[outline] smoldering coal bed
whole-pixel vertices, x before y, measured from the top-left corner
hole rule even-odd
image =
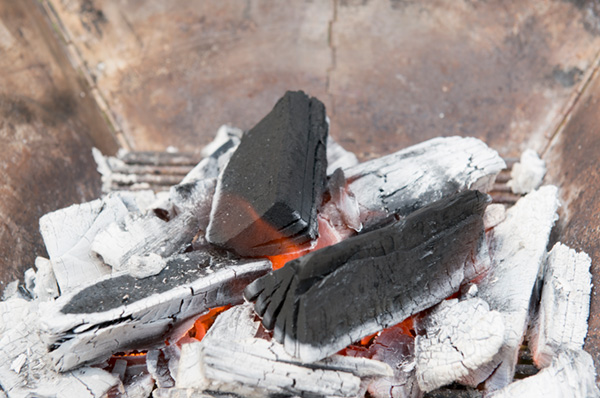
[[[25,274],[25,285],[11,284],[0,303],[0,351],[6,360],[0,363],[0,396],[169,398],[182,397],[420,397],[459,396],[478,397],[553,396],[598,397],[592,358],[582,349],[587,327],[591,281],[589,257],[558,243],[548,252],[549,233],[557,217],[557,187],[540,186],[545,166],[531,153],[513,170],[512,189],[520,195],[512,207],[493,202],[487,193],[506,163],[479,139],[458,137],[437,138],[361,164],[328,135],[328,122],[323,103],[301,92],[287,92],[264,119],[246,133],[224,125],[193,169],[184,154],[125,154],[109,159],[94,151],[107,193],[97,200],[46,214],[39,223],[50,259],[41,258]],[[536,367],[530,377],[514,380],[518,352],[526,339]],[[176,179],[163,168],[188,173],[166,192],[141,189]]]

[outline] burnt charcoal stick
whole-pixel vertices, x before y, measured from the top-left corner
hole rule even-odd
[[[272,272],[250,284],[244,292],[246,300],[256,300],[255,309],[267,329],[274,329],[274,338],[283,343],[288,352],[304,361],[315,361],[330,355],[359,339],[403,320],[407,317],[434,305],[458,290],[463,279],[465,262],[475,249],[483,233],[482,216],[490,197],[477,191],[466,191],[434,203],[389,226],[351,238],[337,244],[311,253],[288,263],[282,269]]]
[[[218,183],[211,213],[211,218],[206,237],[209,242],[234,251],[243,256],[258,256],[279,254],[285,247],[286,242],[304,244],[317,237],[316,211],[324,189],[327,168],[326,147],[328,128],[324,106],[318,99],[309,97],[302,92],[288,92],[277,103],[271,112],[242,137],[241,142],[224,171]]]

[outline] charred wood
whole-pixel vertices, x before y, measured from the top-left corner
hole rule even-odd
[[[0,354],[3,359],[0,363],[0,391],[4,391],[12,398],[39,397],[70,398],[74,397],[91,398],[100,398],[110,389],[119,383],[119,379],[102,369],[86,367],[63,373],[59,373],[53,370],[49,363],[46,346],[40,337],[39,322],[40,312],[37,302],[18,299],[11,299],[7,301],[0,302]]]
[[[361,208],[361,218],[366,228],[370,228],[386,218],[395,214],[403,216],[454,193],[468,189],[487,191],[491,186],[496,176],[506,165],[497,152],[489,148],[480,140],[469,137],[449,137],[432,139],[389,155],[356,165],[344,170],[350,189],[354,194]]]
[[[56,369],[60,371],[68,370],[86,363],[95,363],[105,359],[114,352],[136,349],[148,349],[162,345],[167,338],[183,334],[194,321],[193,317],[199,315],[210,308],[242,302],[242,289],[251,281],[267,272],[271,268],[268,260],[253,261],[229,259],[204,252],[192,252],[171,258],[159,274],[142,279],[137,279],[127,274],[113,275],[59,298],[55,304],[49,304],[42,322],[50,349],[50,356]]]
[[[543,278],[544,278],[540,304],[537,315],[533,322],[533,328],[530,339],[530,345],[535,363],[541,368],[549,366],[556,355],[562,350],[579,350],[583,348],[584,340],[587,333],[587,320],[589,315],[590,295],[592,285],[590,271],[591,259],[587,254],[582,252],[578,253],[561,243],[556,243],[546,258]]]
[[[517,397],[540,398],[560,398],[564,397],[583,398],[600,397],[600,392],[596,384],[596,374],[592,357],[586,352],[582,350],[566,350],[558,353],[549,366],[543,369],[535,375],[512,383],[502,389],[486,396],[490,398],[510,398]]]
[[[302,92],[288,92],[277,103],[272,111],[255,126],[245,134],[218,182],[211,214],[211,221],[206,235],[209,242],[227,248],[245,256],[255,256],[279,254],[285,246],[284,238],[295,244],[304,244],[316,238],[318,232],[316,214],[324,188],[327,164],[326,155],[327,126],[324,105],[315,98],[310,98]]]
[[[363,358],[342,357],[336,355],[314,363],[302,363],[285,352],[283,346],[276,342],[254,337],[259,327],[259,322],[255,321],[251,306],[246,305],[233,308],[221,314],[202,342],[184,345],[177,387],[193,388],[210,391],[232,392],[247,397],[263,397],[269,395],[310,397],[315,396],[338,397],[354,397],[359,390],[362,378],[390,376],[392,372],[391,368],[383,363]]]
[[[503,346],[493,360],[478,371],[474,372],[469,375],[471,385],[476,385],[488,378],[493,371],[493,376],[486,381],[486,389],[497,390],[509,384],[513,380],[518,353],[527,325],[531,295],[542,266],[546,251],[546,247],[551,229],[557,217],[556,211],[558,207],[557,188],[553,186],[544,186],[522,198],[506,212],[506,219],[491,230],[488,235],[490,257],[493,263],[489,271],[478,283],[478,296],[487,302],[492,310],[500,311],[504,319],[505,333]]]
[[[274,329],[274,338],[283,344],[290,354],[309,363],[328,356],[357,340],[401,321],[409,316],[434,305],[458,290],[463,280],[465,262],[473,253],[483,233],[482,215],[489,200],[488,196],[476,191],[466,191],[435,203],[390,226],[356,236],[332,246],[308,254],[252,283],[244,292],[246,299],[256,301],[255,309],[266,329]]]
[[[492,360],[504,342],[504,328],[503,319],[500,313],[496,311],[490,311],[487,303],[477,298],[470,298],[460,302],[456,299],[445,301],[432,309],[419,323],[419,328],[423,331],[416,338],[416,353],[417,379],[422,390],[427,392],[459,380],[478,368]]]

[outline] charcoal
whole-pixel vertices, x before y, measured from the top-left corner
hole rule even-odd
[[[490,197],[477,191],[465,191],[434,203],[389,226],[353,237],[332,246],[321,249],[289,262],[283,268],[272,272],[249,285],[243,293],[247,300],[255,301],[255,309],[266,329],[274,329],[274,339],[283,343],[289,353],[305,361],[315,361],[336,352],[357,340],[401,321],[409,316],[434,305],[458,290],[463,279],[465,262],[473,253],[481,239],[483,232],[482,216]]]
[[[245,134],[218,182],[211,212],[211,218],[206,237],[209,242],[234,251],[243,256],[279,255],[290,243],[300,245],[315,239],[318,233],[316,214],[326,182],[326,144],[328,131],[324,105],[315,98],[310,98],[302,92],[288,92],[277,103],[271,112],[253,128]]]
[[[557,188],[553,186],[544,186],[520,199],[515,205],[506,211],[506,218],[488,233],[489,245],[489,252],[492,264],[488,272],[477,282],[478,296],[489,304],[491,310],[495,310],[501,313],[504,319],[505,335],[503,346],[492,361],[470,375],[468,384],[474,387],[486,379],[486,389],[491,391],[501,389],[510,383],[514,377],[518,351],[526,331],[533,288],[540,274],[551,229],[557,217],[556,211],[559,205],[557,197]]]
[[[557,353],[551,364],[533,376],[513,382],[504,388],[486,396],[490,398],[510,398],[517,397],[540,398],[561,398],[565,397],[578,398],[595,398],[600,396],[600,391],[596,384],[596,373],[592,356],[583,350],[566,350]]]
[[[492,186],[496,176],[506,165],[496,151],[486,146],[481,140],[471,137],[458,137],[454,136],[432,139],[404,149],[389,155],[378,158],[344,169],[344,173],[349,184],[349,188],[354,194],[361,210],[361,221],[366,229],[371,229],[380,225],[381,221],[396,215],[404,216],[416,210],[452,194],[468,189],[486,191]]]
[[[303,363],[290,356],[279,343],[255,337],[259,324],[254,318],[251,306],[246,304],[232,308],[220,315],[201,343],[183,344],[176,387],[236,393],[248,398],[269,396],[273,395],[309,397],[317,396],[338,397],[356,397],[362,379],[369,380],[374,377],[388,376],[392,375],[392,369],[384,363],[364,358],[357,358],[335,355],[318,362],[310,363]]]
[[[591,286],[592,287],[590,270],[591,260],[589,256],[583,252],[578,253],[560,242],[555,245],[548,255],[545,263],[543,288],[538,313],[533,322],[530,345],[535,363],[540,367],[547,367],[560,350],[568,349],[575,350],[582,349],[587,331],[587,320],[589,315]]]
[[[504,341],[504,329],[503,318],[499,312],[489,310],[489,305],[484,301],[478,298],[468,298],[460,302],[456,299],[443,301],[419,321],[419,327],[425,330],[416,337],[416,357],[417,379],[422,390],[428,392],[461,379],[472,371],[491,361],[501,347]]]
[[[117,274],[106,277],[93,284],[62,296],[54,303],[49,304],[42,322],[50,350],[50,356],[56,369],[60,371],[68,370],[85,363],[96,363],[105,359],[114,352],[138,349],[150,349],[164,344],[165,339],[182,335],[191,325],[196,317],[210,308],[241,302],[243,289],[249,282],[266,273],[271,267],[269,260],[246,260],[232,259],[208,252],[192,252],[170,258],[165,267],[159,274],[139,280],[128,274]]]

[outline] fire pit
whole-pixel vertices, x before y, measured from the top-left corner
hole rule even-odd
[[[590,290],[589,257],[560,243],[546,250],[558,206],[557,191],[554,186],[539,186],[545,170],[536,155],[527,152],[513,168],[512,190],[524,195],[508,208],[486,195],[506,163],[479,139],[458,137],[438,138],[362,163],[328,136],[328,122],[322,102],[301,92],[288,92],[254,128],[246,132],[223,126],[201,160],[180,182],[161,194],[142,190],[113,191],[97,200],[46,214],[39,222],[50,259],[37,258],[36,269],[25,272],[25,285],[12,284],[0,305],[0,348],[7,359],[0,367],[0,387],[11,398],[31,394],[44,396],[211,397],[230,396],[421,397],[451,383],[460,383],[469,396],[523,396],[546,388],[581,397],[598,395],[592,359],[582,348],[587,329]],[[107,188],[140,182],[122,177],[126,166],[123,159],[107,158],[95,153]],[[513,383],[518,354],[526,336],[539,374]]]

